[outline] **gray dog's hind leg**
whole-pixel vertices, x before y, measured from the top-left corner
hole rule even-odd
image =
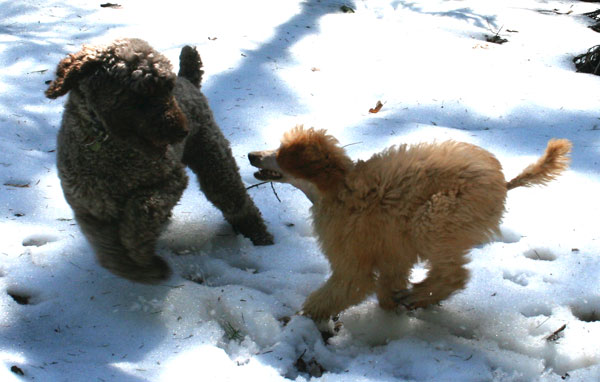
[[[197,175],[201,189],[209,201],[221,210],[226,220],[233,226],[234,230],[249,238],[256,245],[268,245],[273,244],[273,236],[268,232],[261,215],[254,203],[249,196],[239,174],[239,170],[234,159],[230,148],[226,140],[216,126],[210,128],[204,128],[189,137],[186,142],[182,161]]]
[[[186,111],[192,132],[186,140],[182,160],[197,176],[202,191],[211,203],[221,210],[226,220],[233,226],[234,230],[249,238],[256,245],[266,245],[273,244],[273,237],[267,230],[259,211],[248,195],[239,174],[239,170],[231,152],[228,141],[223,135],[215,121],[206,98],[199,91],[203,72],[201,59],[196,49],[190,46],[186,46],[181,49],[179,77],[188,81],[178,81],[175,92],[181,107]],[[189,84],[194,86],[190,90]]]

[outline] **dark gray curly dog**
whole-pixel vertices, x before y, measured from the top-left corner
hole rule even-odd
[[[69,92],[58,137],[57,166],[65,198],[72,208],[79,226],[95,250],[99,263],[115,274],[141,283],[155,283],[168,278],[171,273],[168,264],[155,254],[155,247],[162,228],[187,185],[184,164],[194,171],[205,195],[223,214],[236,231],[251,239],[255,245],[273,244],[273,237],[268,233],[260,213],[246,192],[228,143],[216,124],[207,100],[199,90],[202,74],[200,57],[195,48],[187,46],[181,50],[179,76],[175,75],[167,58],[139,39],[121,39],[104,46],[84,46],[80,52],[69,55],[59,63],[54,80],[44,94],[52,100]]]

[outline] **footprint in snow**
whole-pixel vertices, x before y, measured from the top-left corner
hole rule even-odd
[[[522,237],[518,232],[502,227],[500,229],[500,234],[494,237],[495,241],[496,241],[509,244],[512,243],[516,243],[520,241]]]
[[[581,302],[576,304],[571,305],[570,308],[572,313],[578,320],[586,322],[600,322],[600,302],[593,303],[585,302]]]
[[[37,298],[36,300],[37,295],[35,294],[19,288],[9,288],[6,292],[17,304],[22,305],[34,305],[38,303]]]
[[[551,309],[549,306],[541,305],[528,305],[530,306],[523,307],[520,312],[523,316],[529,318],[541,316],[550,317],[552,313]]]
[[[518,285],[525,287],[529,284],[529,280],[528,279],[530,275],[529,275],[525,273],[511,273],[507,271],[504,271],[503,275],[503,279],[507,280]]]
[[[551,251],[547,248],[535,248],[527,251],[522,254],[527,258],[534,260],[549,261],[553,261],[557,259],[557,255],[556,255]]]
[[[55,235],[49,234],[35,234],[27,237],[23,239],[22,245],[25,246],[34,246],[39,247],[58,240],[58,239]]]

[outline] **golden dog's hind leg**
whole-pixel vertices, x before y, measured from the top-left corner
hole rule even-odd
[[[407,287],[407,278],[408,274],[398,274],[394,275],[380,275],[377,281],[376,293],[380,307],[384,310],[391,311],[395,310],[398,306],[397,295],[405,291]]]
[[[350,306],[360,303],[368,294],[372,293],[374,288],[372,275],[344,275],[344,277],[334,272],[324,285],[309,296],[305,302],[302,309],[302,314],[310,317],[315,321],[325,320],[339,313]]]
[[[456,291],[465,287],[468,277],[468,271],[463,267],[467,262],[466,255],[470,248],[485,238],[489,221],[497,221],[495,210],[474,216],[473,212],[474,208],[464,197],[460,197],[457,189],[450,189],[433,195],[416,213],[412,223],[412,241],[419,256],[430,261],[430,268],[427,278],[423,281],[414,285],[409,289],[396,294],[395,301],[409,309],[423,307],[440,302]]]
[[[399,292],[394,296],[394,300],[408,309],[422,308],[439,302],[447,298],[453,293],[465,287],[469,275],[468,271],[464,266],[467,262],[464,251],[448,252],[442,254],[439,253],[433,256],[437,260],[432,262],[432,266],[425,280],[412,286],[412,288]]]
[[[376,293],[380,307],[385,310],[392,311],[398,307],[398,303],[396,300],[396,296],[408,288],[408,279],[412,266],[417,260],[416,255],[411,254],[415,252],[405,248],[389,256],[381,256],[377,266],[378,270],[376,280]]]

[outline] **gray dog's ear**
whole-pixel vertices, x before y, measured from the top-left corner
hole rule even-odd
[[[54,99],[65,94],[77,85],[78,81],[97,67],[101,62],[97,51],[90,47],[85,47],[79,52],[74,54],[70,54],[62,60],[60,62],[57,67],[55,80],[51,82],[48,88],[45,92],[46,97]]]

